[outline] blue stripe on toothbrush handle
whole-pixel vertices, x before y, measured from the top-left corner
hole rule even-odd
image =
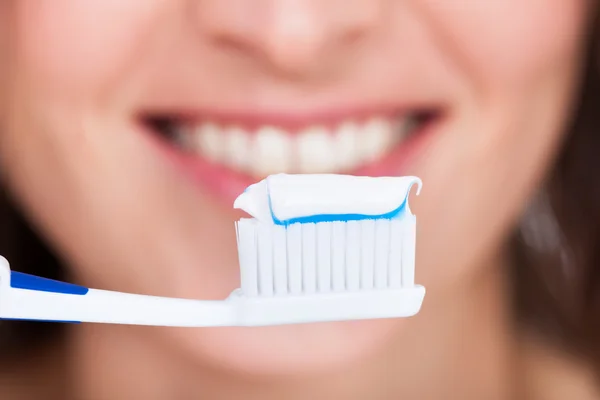
[[[88,293],[89,289],[85,287],[69,283],[53,280],[19,272],[11,271],[10,283],[12,288],[49,292],[74,295],[85,295]]]
[[[85,287],[77,285],[36,276],[19,272],[11,271],[10,286],[13,288],[62,294],[73,295],[84,295],[88,293],[89,289]],[[1,317],[0,320],[15,321],[25,321],[59,323],[64,323],[77,324],[81,323],[80,321],[62,320],[33,319],[15,318],[7,318]]]
[[[53,323],[59,323],[76,324],[80,324],[81,322],[82,321],[77,321],[57,320],[50,320],[32,319],[12,318],[8,318],[0,317],[0,321],[21,321],[32,322]]]

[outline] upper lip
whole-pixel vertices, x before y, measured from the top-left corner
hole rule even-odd
[[[266,126],[271,126],[291,131],[298,130],[310,126],[334,127],[344,122],[360,122],[375,117],[383,117],[392,118],[414,113],[428,112],[440,108],[433,105],[417,105],[409,107],[386,105],[362,106],[321,109],[310,111],[266,110],[255,111],[249,110],[215,109],[190,109],[182,108],[168,111],[162,110],[154,112],[146,112],[143,116],[159,117],[171,120],[179,124],[194,125],[210,122],[222,125],[233,125],[251,130]]]

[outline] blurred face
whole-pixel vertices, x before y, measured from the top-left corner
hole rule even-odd
[[[93,287],[156,295],[204,299],[225,298],[239,283],[232,201],[248,185],[274,172],[326,172],[377,175],[418,175],[425,184],[421,195],[410,203],[419,220],[417,281],[427,286],[432,299],[461,290],[462,284],[491,265],[506,235],[557,149],[577,79],[586,11],[585,0],[465,0],[449,1],[338,0],[322,1],[218,0],[42,1],[14,0],[0,4],[0,87],[0,161],[8,183],[34,221],[60,251],[80,281]],[[248,329],[161,329],[144,332],[153,344],[201,362],[254,371],[308,370],[360,360],[410,331],[411,319]],[[425,320],[434,314],[426,300],[419,318]]]

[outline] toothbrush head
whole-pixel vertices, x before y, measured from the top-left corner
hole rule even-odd
[[[424,287],[414,284],[416,219],[408,210],[407,199],[412,180],[388,178],[385,183],[386,190],[379,193],[366,193],[370,198],[377,197],[385,209],[368,208],[368,199],[357,199],[363,213],[348,213],[350,202],[344,206],[343,214],[326,214],[306,213],[307,204],[296,208],[304,210],[300,218],[283,210],[282,204],[297,204],[278,193],[280,197],[268,195],[282,186],[290,193],[291,183],[298,183],[299,179],[278,175],[275,181],[266,181],[260,191],[247,191],[243,194],[245,204],[252,204],[250,194],[257,195],[256,204],[269,204],[271,215],[274,209],[289,217],[286,223],[277,223],[278,218],[244,218],[236,222],[236,227],[242,287],[231,296],[240,302],[244,311],[240,313],[248,325],[346,320],[412,316],[419,311],[425,292]],[[307,185],[302,189],[303,197],[317,202],[327,196],[323,188],[335,189],[334,178],[330,175],[323,177],[314,175],[301,178]],[[359,181],[344,176],[342,184],[367,183],[371,189],[383,181],[372,182],[362,176]],[[397,202],[381,200],[380,195],[389,193]],[[330,209],[333,195],[319,206]],[[388,187],[395,182],[401,186],[402,192]],[[349,215],[353,218],[339,218]]]

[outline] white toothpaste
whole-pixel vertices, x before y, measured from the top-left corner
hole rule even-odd
[[[259,182],[248,187],[234,202],[234,208],[243,210],[258,221],[282,225],[297,223],[325,222],[399,218],[410,211],[408,204],[408,196],[413,185],[417,184],[417,195],[419,193],[423,182],[417,177],[366,177],[330,174],[279,174],[270,176]]]

